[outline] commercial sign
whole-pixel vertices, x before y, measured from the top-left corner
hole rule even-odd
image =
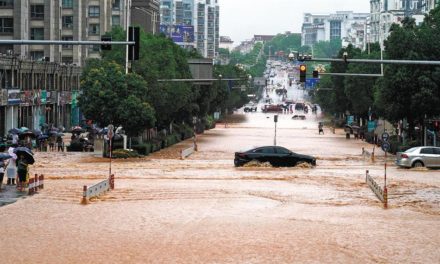
[[[376,122],[374,121],[368,121],[368,132],[371,132],[375,130],[376,128]]]
[[[19,105],[21,102],[21,94],[20,89],[9,89],[8,92],[8,105]]]
[[[178,43],[190,43],[194,42],[194,28],[193,26],[183,25],[160,25],[160,32],[164,34],[173,40],[173,42]]]

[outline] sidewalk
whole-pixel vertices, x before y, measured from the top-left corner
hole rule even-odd
[[[0,191],[0,206],[2,206],[10,204],[16,202],[17,200],[27,196],[28,191],[21,192],[17,191],[16,186],[17,185],[8,185],[4,184],[3,183],[2,188]]]

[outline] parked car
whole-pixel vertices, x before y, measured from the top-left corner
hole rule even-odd
[[[235,152],[234,164],[236,167],[241,166],[249,162],[254,160],[260,162],[269,162],[272,166],[279,167],[290,167],[295,166],[300,163],[308,163],[314,166],[316,165],[316,158],[306,155],[298,154],[291,151],[283,147],[277,146],[265,146],[256,148],[243,152]]]
[[[244,112],[256,112],[257,110],[257,105],[252,103],[248,103],[250,104],[246,104],[244,107]]]
[[[283,107],[280,105],[264,105],[262,108],[262,112],[264,113],[273,112],[283,112]]]
[[[294,115],[292,118],[292,119],[297,120],[305,120],[306,118],[306,116],[304,115]]]
[[[416,147],[409,149],[404,152],[398,152],[396,155],[396,165],[409,168],[412,167],[425,167],[440,168],[440,147],[424,146]]]

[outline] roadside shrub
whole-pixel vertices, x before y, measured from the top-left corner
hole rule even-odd
[[[119,159],[135,158],[140,157],[140,156],[137,151],[131,150],[118,149],[112,152],[112,158]]]
[[[210,115],[205,117],[205,129],[207,129],[207,130],[215,128],[216,123],[214,117]]]
[[[177,134],[170,134],[172,135],[168,135],[165,140],[165,147],[168,147],[173,145],[179,142],[180,142],[179,135]]]
[[[150,154],[151,152],[152,147],[151,144],[147,143],[142,143],[144,144],[139,144],[132,146],[132,149],[136,151],[141,155],[146,156]]]

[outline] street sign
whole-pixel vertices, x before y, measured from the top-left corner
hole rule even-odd
[[[386,132],[385,131],[382,135],[382,140],[386,142],[387,142],[389,138],[389,134]]]
[[[388,152],[390,149],[390,144],[387,142],[383,142],[382,145],[382,149],[384,152]]]

